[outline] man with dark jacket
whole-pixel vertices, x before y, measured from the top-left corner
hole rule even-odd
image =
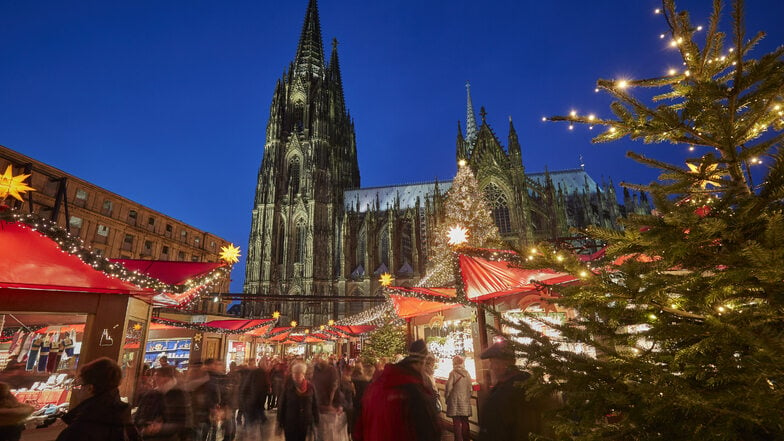
[[[125,441],[126,432],[129,440],[136,440],[135,431],[130,422],[130,406],[120,400],[118,387],[121,381],[122,375],[121,369],[117,363],[106,357],[102,357],[87,364],[80,370],[79,377],[82,383],[82,391],[87,398],[61,418],[68,426],[57,436],[57,441]]]
[[[357,420],[353,433],[353,440],[358,441],[440,441],[440,426],[432,389],[425,384],[422,372],[427,351],[424,340],[417,340],[411,344],[408,356],[398,363],[386,365],[381,375],[367,387],[362,402],[362,415]]]
[[[494,344],[481,353],[480,358],[489,360],[491,373],[494,383],[479,412],[479,420],[480,426],[479,441],[528,441],[530,434],[548,434],[542,423],[542,413],[543,407],[539,401],[531,401],[526,396],[526,383],[530,378],[530,374],[519,369],[515,364],[515,352],[505,340]]]

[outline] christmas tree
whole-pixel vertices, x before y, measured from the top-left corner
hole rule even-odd
[[[405,354],[405,342],[406,336],[404,328],[391,323],[387,323],[371,332],[363,344],[360,356],[363,362],[373,364],[377,363],[382,358],[386,358],[391,362],[397,354]]]
[[[721,2],[717,1],[706,31],[692,25],[688,13],[676,10],[673,0],[665,0],[661,12],[670,30],[671,46],[679,52],[684,69],[663,77],[639,80],[599,80],[598,87],[614,96],[611,118],[574,114],[550,119],[607,127],[595,142],[613,141],[626,136],[649,143],[671,143],[694,153],[684,164],[675,164],[629,152],[631,158],[662,171],[657,181],[648,185],[625,185],[651,193],[657,209],[649,215],[635,215],[625,219],[623,232],[592,228],[589,234],[608,243],[606,262],[592,267],[543,244],[531,254],[533,265],[567,271],[583,279],[581,284],[560,289],[557,305],[577,312],[576,318],[559,326],[562,341],[551,341],[523,324],[516,325],[532,343],[516,345],[526,354],[538,383],[531,393],[557,390],[563,394],[565,405],[552,416],[560,437],[567,439],[670,440],[682,439],[727,440],[784,439],[784,238],[784,158],[781,151],[784,128],[784,47],[755,59],[749,54],[764,34],[745,38],[741,0],[733,3],[730,36],[720,31]],[[572,352],[563,341],[588,345],[593,355]],[[754,187],[750,170],[754,164],[765,177]],[[649,89],[657,93],[649,103]]]
[[[484,196],[470,167],[462,160],[458,165],[458,170],[451,187],[446,194],[443,206],[443,214],[433,232],[433,239],[426,274],[419,282],[419,286],[446,286],[454,284],[454,270],[452,266],[452,256],[455,245],[478,247],[486,247],[501,246],[502,242],[497,227],[494,222]]]

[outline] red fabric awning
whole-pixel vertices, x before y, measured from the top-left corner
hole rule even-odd
[[[154,278],[170,285],[181,285],[191,280],[207,275],[210,272],[220,267],[227,266],[226,262],[211,263],[213,262],[193,262],[171,261],[148,260],[126,259],[110,259],[110,261],[121,264],[128,269],[132,271],[136,271]]]
[[[378,326],[370,325],[352,325],[344,326],[333,326],[341,331],[348,333],[348,334],[357,336],[371,331],[376,329]]]
[[[398,287],[392,287],[398,292],[411,294],[390,294],[389,296],[399,317],[404,318],[409,318],[442,311],[457,307],[460,304],[454,303],[448,303],[422,299],[415,297],[418,294],[423,295],[447,297],[455,297],[455,288],[432,288],[418,287],[414,288]]]
[[[154,294],[153,289],[146,289],[107,275],[82,261],[78,256],[70,254],[60,249],[59,245],[46,236],[23,223],[0,221],[0,288],[19,288],[36,290],[105,293],[149,296]]]
[[[265,340],[272,341],[282,342],[286,340],[293,330],[293,328],[278,327],[270,331],[271,336]]]
[[[459,261],[466,297],[472,301],[480,301],[500,297],[525,291],[536,289],[535,281],[541,283],[551,285],[576,280],[574,276],[564,273],[559,273],[549,269],[540,269],[534,270],[515,268],[505,261],[491,261],[479,257],[464,255],[459,255]]]

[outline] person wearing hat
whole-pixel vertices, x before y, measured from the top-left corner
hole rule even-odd
[[[438,412],[435,405],[435,397],[432,390],[424,382],[423,371],[425,359],[428,353],[424,340],[417,340],[410,345],[408,356],[396,364],[387,364],[380,376],[369,385],[362,400],[362,415],[358,417],[352,434],[354,441],[440,441],[440,428]]]
[[[541,406],[526,397],[526,384],[530,378],[530,374],[519,369],[515,364],[515,354],[513,349],[507,341],[500,341],[493,344],[480,354],[480,358],[489,360],[489,368],[494,384],[491,388],[479,411],[479,441],[519,441],[528,440],[530,434],[544,434],[541,415]]]

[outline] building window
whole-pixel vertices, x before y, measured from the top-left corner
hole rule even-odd
[[[210,244],[210,248],[214,250],[216,246],[216,242],[215,241],[211,241]]]
[[[165,257],[168,258],[169,252],[169,247],[167,246],[162,246],[161,255],[161,257]]]
[[[183,230],[181,232],[181,239],[183,242],[187,242],[187,238],[188,234],[187,231]]]
[[[112,201],[108,200],[104,200],[102,207],[102,211],[101,212],[103,215],[110,216],[112,215],[113,207],[113,205]]]
[[[178,254],[177,260],[180,261],[185,261],[185,252],[183,251],[179,251]]]
[[[165,236],[171,238],[173,234],[173,228],[171,224],[166,224],[165,231]]]
[[[412,223],[409,219],[402,222],[400,233],[400,262],[403,264],[407,263],[412,265],[413,259],[413,230]]]
[[[99,243],[107,243],[109,232],[109,227],[99,224],[96,231],[95,241]]]
[[[300,190],[300,161],[298,157],[294,157],[290,163],[288,169],[288,176],[289,194],[290,198],[294,198],[298,194]]]
[[[137,222],[138,214],[136,210],[129,210],[128,217],[128,223],[133,226],[136,226]]]
[[[191,261],[194,262],[199,262],[200,260],[200,256],[195,254],[193,256],[192,254]]]
[[[367,241],[366,236],[366,232],[363,228],[360,232],[357,239],[357,252],[356,256],[357,266],[361,265],[365,266],[366,246]]]
[[[154,217],[150,216],[148,219],[147,225],[147,229],[154,232],[156,220]]]
[[[61,181],[62,180],[56,179],[49,179],[45,184],[43,193],[49,196],[53,197],[57,195]]]
[[[306,229],[304,224],[301,220],[296,227],[295,257],[295,262],[300,263],[305,263],[306,235]]]
[[[125,234],[121,248],[122,250],[131,251],[132,251],[134,239],[134,236],[129,234]]]
[[[506,196],[498,187],[493,184],[489,184],[484,190],[486,200],[491,208],[493,219],[501,234],[505,234],[512,233],[508,203]]]
[[[389,229],[387,224],[382,229],[380,233],[379,244],[379,263],[389,268]]]
[[[71,233],[71,234],[78,235],[80,234],[82,226],[83,226],[83,219],[75,216],[71,216],[69,220],[69,229]]]
[[[151,256],[153,252],[153,242],[149,240],[144,241],[144,246],[142,251],[142,255],[144,255]]]
[[[199,247],[200,247],[201,243],[201,242],[199,237],[195,237],[194,240],[194,246]]]
[[[81,207],[85,207],[87,202],[88,194],[85,190],[79,188],[76,192],[75,196],[74,205]]]

